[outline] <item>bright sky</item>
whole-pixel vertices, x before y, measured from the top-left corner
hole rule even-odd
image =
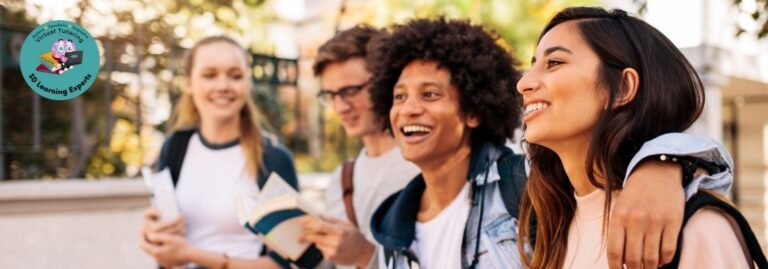
[[[665,34],[677,46],[681,48],[699,46],[702,42],[702,27],[704,23],[701,16],[703,7],[701,0],[677,0],[673,1],[657,0],[648,0],[648,8],[646,16],[647,21]]]

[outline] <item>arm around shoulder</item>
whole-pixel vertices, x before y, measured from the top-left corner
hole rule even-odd
[[[733,177],[732,170],[734,166],[731,156],[722,144],[712,139],[696,135],[685,133],[669,133],[657,137],[646,142],[632,159],[628,167],[625,177],[625,185],[626,187],[628,177],[642,161],[651,156],[663,154],[692,157],[705,161],[710,162],[727,167],[724,171],[710,175],[705,173],[695,178],[685,189],[686,199],[691,197],[700,189],[704,189],[725,195],[727,194],[733,181]]]

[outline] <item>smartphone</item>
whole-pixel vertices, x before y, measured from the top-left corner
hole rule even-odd
[[[141,171],[144,181],[150,191],[152,198],[151,197],[152,206],[160,213],[159,220],[160,222],[171,221],[179,217],[180,214],[177,203],[174,188],[169,169],[164,169],[154,174],[149,167],[143,167]]]

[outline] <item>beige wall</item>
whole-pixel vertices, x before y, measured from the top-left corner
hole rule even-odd
[[[768,246],[768,224],[765,220],[768,216],[766,209],[766,183],[768,179],[768,141],[766,141],[768,128],[768,103],[756,104],[747,103],[737,108],[737,118],[738,131],[735,158],[737,165],[735,172],[736,180],[735,190],[738,194],[738,206],[754,230],[764,249]],[[729,111],[727,115],[729,122],[733,122],[733,114]],[[724,110],[730,110],[732,108],[727,106]],[[732,137],[729,142],[732,148]]]
[[[79,269],[102,268],[119,269],[154,268],[156,263],[138,247],[138,233],[141,223],[141,212],[149,206],[149,196],[146,188],[140,180],[132,179],[102,179],[97,181],[70,180],[44,181],[40,180],[0,183],[0,268],[20,268],[29,269],[44,268]],[[330,180],[329,174],[301,174],[300,187],[302,196],[318,206],[319,211],[324,209],[322,195]]]
[[[138,248],[137,234],[140,218],[140,211],[135,209],[117,209],[113,210],[100,210],[96,211],[5,215],[0,218],[0,268],[139,268],[153,268],[153,261]]]
[[[137,235],[141,219],[141,211],[149,205],[149,199],[145,188],[141,182],[136,180],[66,181],[43,182],[38,180],[31,182],[0,183],[0,268],[70,268],[74,269],[103,268],[154,268],[154,262],[139,249]]]

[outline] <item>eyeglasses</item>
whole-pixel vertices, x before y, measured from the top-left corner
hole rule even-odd
[[[320,90],[317,95],[319,99],[321,105],[326,106],[331,106],[336,96],[340,96],[342,100],[346,102],[351,98],[355,96],[363,89],[368,85],[370,81],[357,85],[352,85],[343,87],[336,91],[324,90]]]

